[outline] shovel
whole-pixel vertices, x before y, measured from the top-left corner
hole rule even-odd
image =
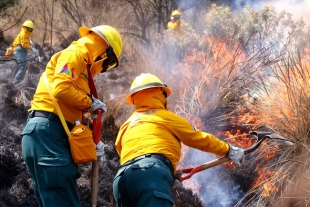
[[[175,174],[175,178],[181,182],[189,178],[196,173],[224,163],[231,160],[230,159],[227,155],[222,157],[203,164],[193,168],[189,168],[185,169],[177,170]],[[291,146],[294,144],[290,141],[277,134],[276,134],[269,132],[262,132],[252,131],[248,133],[251,134],[257,137],[257,139],[255,143],[250,147],[246,149],[244,149],[244,154],[246,155],[256,150],[266,138],[273,140],[279,143]],[[183,174],[188,174],[186,175],[182,177]]]

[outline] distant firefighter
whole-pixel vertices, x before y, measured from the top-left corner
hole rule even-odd
[[[16,58],[16,60],[18,64],[18,69],[17,73],[14,78],[13,83],[15,85],[21,82],[23,79],[25,75],[27,68],[27,50],[31,50],[35,51],[36,50],[33,46],[32,48],[30,37],[34,28],[34,24],[32,20],[28,20],[23,23],[23,24],[20,32],[15,39],[13,43],[14,48],[15,52],[14,54]]]
[[[170,16],[171,20],[170,22],[169,20],[168,26],[167,24],[168,28],[169,29],[176,30],[180,29],[181,23],[182,13],[181,9],[176,9],[178,10],[174,10],[171,14]]]

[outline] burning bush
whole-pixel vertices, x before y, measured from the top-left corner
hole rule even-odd
[[[111,187],[113,177],[118,167],[118,158],[113,145],[119,127],[134,110],[124,100],[134,76],[142,72],[150,72],[160,77],[173,90],[169,102],[169,108],[189,120],[200,129],[214,134],[230,143],[246,148],[254,142],[248,135],[249,130],[273,131],[295,142],[294,148],[282,146],[269,142],[264,142],[258,151],[247,156],[246,163],[238,168],[228,163],[198,174],[180,185],[176,184],[173,189],[177,206],[249,206],[294,205],[299,202],[308,206],[309,195],[307,193],[309,174],[309,115],[309,47],[306,43],[307,38],[303,21],[293,21],[291,15],[284,11],[278,14],[272,6],[266,6],[259,12],[248,6],[237,16],[227,7],[213,5],[204,16],[203,33],[196,32],[189,24],[182,24],[180,31],[166,31],[155,38],[154,52],[137,46],[132,48],[131,63],[126,64],[127,71],[123,68],[112,70],[95,79],[98,89],[99,97],[107,103],[109,110],[103,125],[103,139],[107,145],[104,161],[100,164],[99,206],[114,206]],[[29,174],[22,174],[26,168],[13,152],[21,152],[20,145],[17,145],[14,151],[1,156],[3,175],[15,166],[20,166],[11,175],[2,179],[1,200],[3,206],[35,206],[35,200],[29,182]],[[6,140],[20,144],[20,138],[17,134],[27,116],[26,109],[35,84],[26,82],[24,86],[32,86],[28,88],[22,87],[19,91],[8,89],[9,99],[4,96],[2,101],[6,108],[1,111],[7,122],[12,122],[14,127],[8,126],[3,122],[1,143],[8,147],[12,146]],[[179,168],[201,164],[215,157],[184,146]],[[79,183],[79,191],[83,205],[89,205],[89,165],[82,166],[83,176]],[[3,88],[10,87],[10,84],[1,82]],[[71,25],[70,19],[66,19],[64,25]],[[8,114],[14,114],[19,120],[14,120]],[[300,197],[294,201],[288,197]],[[62,1],[64,7],[69,3]]]
[[[305,66],[301,64],[296,48],[303,44],[305,37],[304,24],[302,20],[293,21],[290,14],[286,12],[277,13],[273,6],[266,6],[260,11],[256,11],[249,6],[245,7],[243,12],[238,16],[233,15],[229,8],[212,5],[211,9],[205,16],[205,28],[203,34],[199,34],[185,28],[182,34],[167,31],[156,45],[158,53],[152,54],[153,60],[160,61],[160,65],[156,63],[157,68],[156,73],[166,81],[173,92],[170,101],[169,107],[179,114],[191,120],[193,124],[203,130],[217,135],[228,142],[245,148],[250,146],[253,142],[246,134],[251,130],[259,130],[275,132],[281,134],[290,140],[303,142],[301,137],[307,137],[308,129],[308,83],[304,83],[309,79]],[[239,205],[248,205],[252,203],[265,206],[275,202],[281,191],[285,189],[288,179],[294,176],[297,165],[293,158],[302,154],[304,147],[298,145],[293,149],[268,142],[262,146],[259,151],[247,157],[246,165],[232,170],[228,164],[218,168],[215,173],[221,172],[225,178],[232,181],[224,182],[221,192],[228,192],[236,197],[226,202],[224,206]],[[204,205],[222,205],[220,199],[211,200],[208,195],[216,189],[205,190],[208,185],[216,185],[208,175],[203,176],[198,175],[189,181],[184,182],[186,186],[196,191],[203,198]],[[204,156],[209,159],[205,154],[185,148],[183,157],[179,167],[189,165],[201,164],[205,159],[198,158]],[[226,189],[230,185],[234,185],[235,189]],[[292,132],[296,126],[299,131]],[[202,184],[207,179],[206,186]]]

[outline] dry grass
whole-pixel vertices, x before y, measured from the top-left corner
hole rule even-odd
[[[213,6],[210,13],[206,15],[207,26],[204,34],[197,34],[193,31],[185,29],[182,35],[169,31],[164,34],[156,49],[156,53],[151,55],[153,62],[145,62],[145,65],[156,65],[156,73],[161,78],[169,81],[168,86],[172,88],[173,93],[169,100],[171,109],[177,113],[191,120],[194,125],[211,132],[228,131],[233,134],[240,130],[245,133],[251,130],[261,130],[275,132],[296,143],[293,148],[279,145],[269,142],[260,149],[255,155],[255,159],[246,161],[257,167],[255,173],[262,173],[266,176],[256,179],[254,184],[236,206],[263,206],[277,206],[283,196],[288,194],[290,188],[298,186],[300,175],[304,180],[308,177],[297,169],[303,168],[302,172],[308,172],[308,162],[301,158],[309,151],[308,143],[309,123],[309,71],[302,61],[307,54],[296,53],[295,48],[303,42],[303,22],[294,23],[286,12],[276,13],[273,7],[264,7],[262,11],[257,12],[247,6],[240,17],[232,21],[229,9]],[[308,194],[304,194],[298,202],[308,203]],[[290,36],[286,31],[292,30]],[[223,28],[216,29],[216,25]],[[211,23],[216,23],[213,28]],[[251,122],[249,118],[255,118]]]
[[[295,144],[294,148],[282,148],[277,151],[277,157],[267,164],[268,166],[276,169],[276,173],[270,177],[265,179],[264,182],[270,182],[270,185],[275,186],[279,189],[269,196],[264,196],[264,188],[262,188],[263,183],[252,189],[249,193],[255,193],[253,199],[260,205],[276,206],[280,202],[282,206],[292,206],[292,204],[309,205],[309,194],[307,188],[309,188],[308,182],[309,162],[307,158],[309,153],[309,131],[310,127],[309,116],[310,103],[309,88],[309,75],[308,54],[304,53],[301,60],[297,56],[301,57],[301,53],[296,55],[288,54],[287,58],[272,67],[275,75],[271,82],[272,84],[266,87],[266,94],[265,101],[261,109],[264,113],[262,119],[267,127],[293,141]],[[292,191],[293,188],[301,190],[299,191]],[[308,187],[303,189],[304,185]]]
[[[123,101],[134,77],[140,73],[150,72],[161,78],[172,90],[172,94],[169,100],[169,108],[179,114],[187,118],[195,125],[202,129],[217,133],[223,138],[222,132],[228,132],[237,137],[236,141],[242,141],[242,136],[237,136],[237,129],[245,133],[251,130],[266,130],[278,133],[294,142],[294,147],[286,147],[269,142],[261,147],[259,151],[255,153],[255,158],[246,162],[252,166],[257,165],[256,171],[263,170],[264,175],[245,195],[235,206],[243,206],[245,201],[247,206],[293,206],[299,203],[309,207],[309,160],[307,159],[309,152],[310,107],[309,82],[310,75],[309,60],[309,52],[305,43],[304,25],[302,21],[294,22],[287,12],[277,13],[272,6],[265,7],[260,11],[255,11],[249,7],[245,7],[244,11],[237,17],[232,14],[229,8],[213,5],[205,17],[204,33],[196,33],[190,26],[185,24],[181,28],[183,32],[167,31],[155,37],[154,52],[135,44],[126,45],[124,67],[115,70],[128,72],[123,74],[106,73],[111,77],[100,77],[96,79],[100,98],[107,102],[111,114],[115,115],[117,125],[121,125],[134,109]],[[96,21],[86,15],[90,10],[86,9],[80,15],[85,18],[75,23],[61,15],[55,16],[53,21],[59,22],[54,32],[77,32],[78,24],[90,26],[109,21],[103,16],[96,16]],[[27,104],[29,93],[24,89],[16,100],[20,103]],[[43,35],[44,25],[41,21],[38,25],[38,34]],[[62,38],[59,33],[58,39],[51,42],[58,44]],[[302,52],[295,52],[302,45],[306,46]],[[115,74],[119,80],[118,84],[113,83]],[[57,1],[55,8],[60,11],[59,3],[63,1]],[[43,36],[34,36],[39,41]],[[28,12],[24,18],[32,17]],[[33,5],[44,1],[36,1]],[[118,26],[125,22],[117,22]],[[52,22],[47,18],[48,25]],[[61,29],[67,27],[67,31]],[[273,189],[268,191],[266,187]]]
[[[30,102],[34,93],[35,89],[36,88],[25,87],[27,88],[22,88],[18,90],[18,95],[13,98],[14,103],[17,105],[24,105],[26,107],[30,107]]]

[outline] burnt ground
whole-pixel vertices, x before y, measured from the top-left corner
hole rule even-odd
[[[0,150],[0,206],[5,207],[34,207],[38,206],[36,201],[31,183],[30,175],[28,172],[21,153],[21,138],[20,134],[25,125],[27,119],[29,104],[35,89],[41,73],[44,71],[44,66],[30,56],[28,66],[28,71],[22,83],[14,87],[12,83],[13,78],[16,72],[16,65],[15,61],[0,56],[0,85],[1,89],[0,110],[1,115],[0,124],[0,141],[1,145]],[[105,154],[100,162],[99,175],[98,206],[116,206],[113,197],[112,188],[113,178],[116,173],[119,166],[119,158],[114,148],[114,143],[121,123],[128,117],[129,113],[132,109],[124,105],[120,100],[123,96],[118,96],[124,88],[127,91],[129,84],[126,78],[127,74],[120,68],[95,80],[98,86],[98,94],[103,94],[102,98],[108,98],[107,105],[110,111],[103,121],[101,140],[106,144],[105,150]],[[203,205],[199,197],[190,190],[183,187],[181,183],[176,182],[173,188],[173,192],[176,203],[175,207],[198,207]],[[82,176],[78,181],[78,189],[82,206],[90,206],[90,186],[91,164],[80,165]],[[4,46],[0,44],[0,54],[4,54]],[[102,89],[101,85],[108,86]],[[109,94],[104,93],[109,89]]]

